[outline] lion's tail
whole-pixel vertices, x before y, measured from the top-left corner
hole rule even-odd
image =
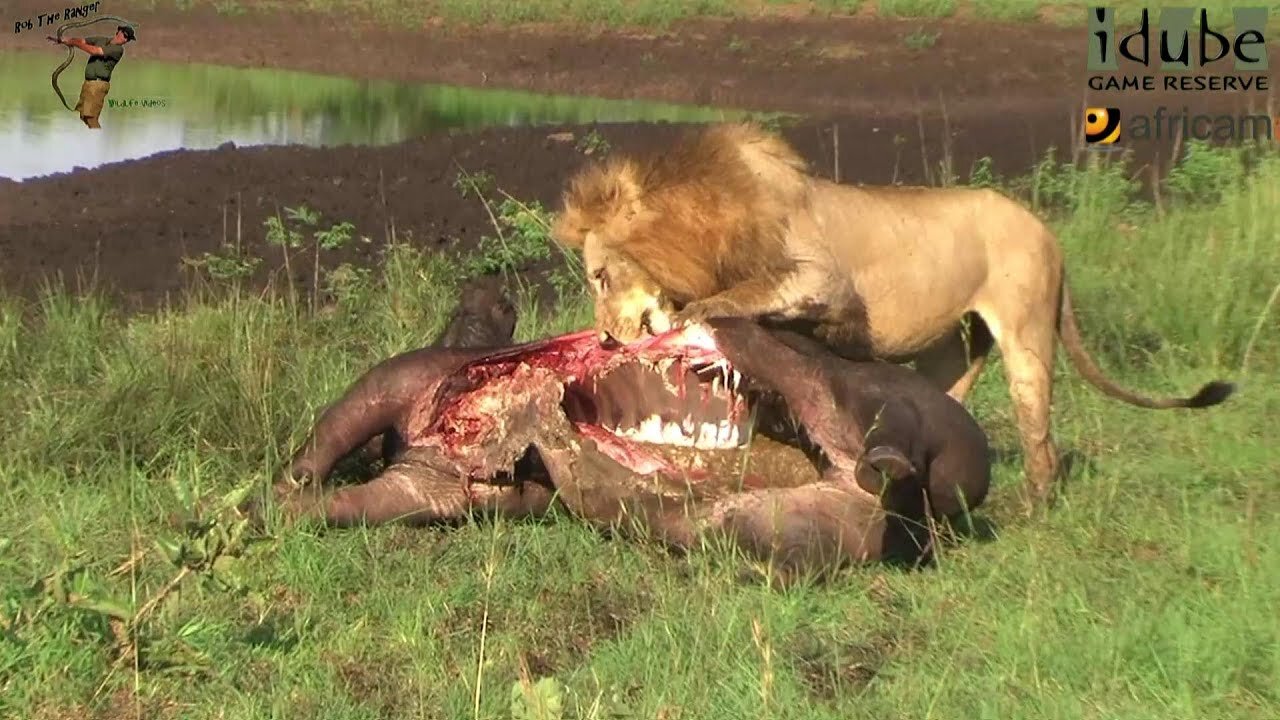
[[[1107,395],[1139,407],[1152,409],[1189,408],[1202,408],[1214,406],[1227,400],[1237,389],[1233,382],[1215,381],[1204,384],[1193,396],[1180,398],[1153,398],[1136,393],[1120,386],[1105,375],[1085,348],[1076,319],[1065,279],[1061,291],[1059,329],[1059,335],[1074,366],[1090,383]]]

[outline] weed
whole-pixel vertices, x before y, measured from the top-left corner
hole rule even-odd
[[[988,156],[984,156],[976,160],[971,170],[969,179],[967,184],[971,187],[996,187],[1000,185],[999,180],[994,168],[993,160]]]
[[[830,13],[834,13],[847,14],[851,15],[857,13],[863,6],[864,0],[818,0],[815,5],[820,9]]]
[[[957,0],[878,0],[878,8],[879,14],[889,17],[922,17],[941,18],[953,15],[957,7]]]
[[[216,12],[221,15],[236,16],[244,14],[246,11],[245,7],[236,0],[217,0],[214,5]]]
[[[904,42],[909,48],[917,50],[927,49],[935,44],[940,34],[938,31],[929,31],[922,28],[918,28],[904,37]]]
[[[981,2],[975,2],[970,5],[976,14],[980,17],[1003,21],[1033,21],[1037,19],[1040,13],[1041,7],[1050,4],[1026,0],[985,0]],[[1077,17],[1074,22],[1082,22]]]
[[[1233,188],[1240,186],[1245,166],[1242,161],[1248,146],[1236,147],[1215,147],[1204,141],[1192,139],[1185,144],[1181,161],[1173,167],[1164,179],[1165,187],[1175,199],[1187,203],[1200,203],[1211,204],[1218,203]]]
[[[463,267],[471,275],[518,272],[537,262],[550,259],[552,246],[546,230],[545,212],[536,201],[528,207],[521,207],[513,200],[503,200],[498,209],[497,218],[499,229],[509,232],[496,236],[481,236],[474,253],[465,260]]]
[[[453,187],[458,191],[463,198],[472,198],[479,199],[487,197],[492,193],[496,186],[492,174],[485,171],[480,171],[472,173],[460,170],[453,183]]]
[[[183,265],[206,273],[208,277],[217,282],[224,282],[247,278],[253,273],[261,262],[262,258],[247,256],[231,245],[223,245],[220,251],[216,253],[205,252],[198,258],[183,258]]]
[[[560,720],[563,716],[563,688],[554,678],[543,678],[534,682],[529,679],[526,672],[522,672],[521,680],[512,684],[510,716],[513,720]]]
[[[597,131],[592,129],[581,137],[575,145],[576,150],[586,155],[593,155],[602,156],[608,153],[610,149],[610,143]]]
[[[495,205],[488,192],[480,188],[493,188],[492,177],[478,179],[475,174],[460,170],[454,186],[465,190],[464,196],[474,196],[484,204],[497,235],[483,235],[473,250],[461,260],[460,272],[466,277],[498,273],[514,278],[521,286],[517,291],[526,296],[531,289],[523,285],[520,274],[552,259],[557,251],[565,262],[551,270],[546,279],[556,293],[559,306],[580,301],[584,295],[580,257],[564,250],[550,238],[551,215],[537,202],[526,203],[507,195]],[[584,154],[607,153],[609,148],[607,140],[593,130],[579,139],[575,148]]]

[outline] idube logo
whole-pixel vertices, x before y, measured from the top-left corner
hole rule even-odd
[[[1171,7],[1161,9],[1154,37],[1148,9],[1142,8],[1138,30],[1122,35],[1116,32],[1114,7],[1088,7],[1088,46],[1087,67],[1092,73],[1087,84],[1092,90],[1177,91],[1203,90],[1228,92],[1269,90],[1268,61],[1264,31],[1267,23],[1268,7],[1232,7],[1234,30],[1228,30],[1224,23],[1211,24],[1205,8]],[[1106,74],[1105,71],[1117,71],[1122,57],[1147,69],[1155,65],[1160,74]]]

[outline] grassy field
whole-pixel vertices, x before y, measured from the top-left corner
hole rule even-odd
[[[458,263],[395,246],[376,272],[343,268],[328,275],[334,304],[321,314],[284,290],[262,298],[223,279],[182,306],[151,316],[122,318],[92,297],[52,291],[34,318],[13,299],[0,307],[0,717],[24,718],[458,718],[1108,718],[1178,720],[1280,717],[1280,524],[1276,523],[1280,396],[1280,156],[1264,155],[1247,175],[1237,155],[1196,147],[1169,179],[1158,206],[1137,201],[1121,166],[1074,170],[1045,163],[1030,179],[1001,183],[1043,209],[1054,206],[1087,339],[1112,373],[1145,390],[1181,393],[1215,376],[1242,380],[1242,390],[1227,406],[1200,413],[1143,411],[1107,401],[1061,366],[1054,420],[1059,443],[1081,455],[1063,504],[1042,522],[1021,521],[1011,494],[1022,473],[1000,364],[985,374],[971,405],[999,448],[1008,450],[992,500],[979,512],[996,528],[992,538],[949,545],[935,568],[914,572],[878,567],[849,570],[827,585],[776,589],[738,582],[733,559],[711,551],[680,560],[640,545],[607,541],[572,521],[478,523],[455,530],[379,529],[250,537],[210,502],[271,476],[320,408],[372,361],[432,339],[453,299]],[[509,205],[515,248],[497,245],[461,267],[516,267],[546,240]],[[526,305],[521,338],[582,326],[590,311],[571,291],[547,321]],[[968,182],[1001,182],[981,166]]]
[[[221,14],[235,15],[258,9],[282,9],[327,12],[336,11],[372,15],[395,25],[418,25],[431,18],[468,23],[580,22],[613,25],[664,26],[674,21],[703,17],[775,16],[814,13],[832,15],[870,15],[882,17],[932,19],[963,17],[1002,21],[1041,21],[1083,26],[1087,3],[1067,0],[304,0],[133,0],[143,7],[175,7],[183,9],[212,5]],[[1209,9],[1211,21],[1230,23],[1233,3],[1222,0],[1208,0],[1195,6]],[[1129,0],[1116,0],[1106,5],[1118,8],[1122,18],[1135,18],[1142,8],[1156,9],[1170,4],[1153,4]]]

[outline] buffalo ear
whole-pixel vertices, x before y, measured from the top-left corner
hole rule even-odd
[[[881,445],[870,449],[864,457],[864,461],[886,475],[892,480],[901,481],[915,474],[916,469],[906,455],[895,448]]]
[[[861,459],[856,475],[857,484],[864,490],[878,496],[887,489],[885,485],[902,481],[915,475],[916,469],[904,453],[895,448],[881,445],[869,449]]]

